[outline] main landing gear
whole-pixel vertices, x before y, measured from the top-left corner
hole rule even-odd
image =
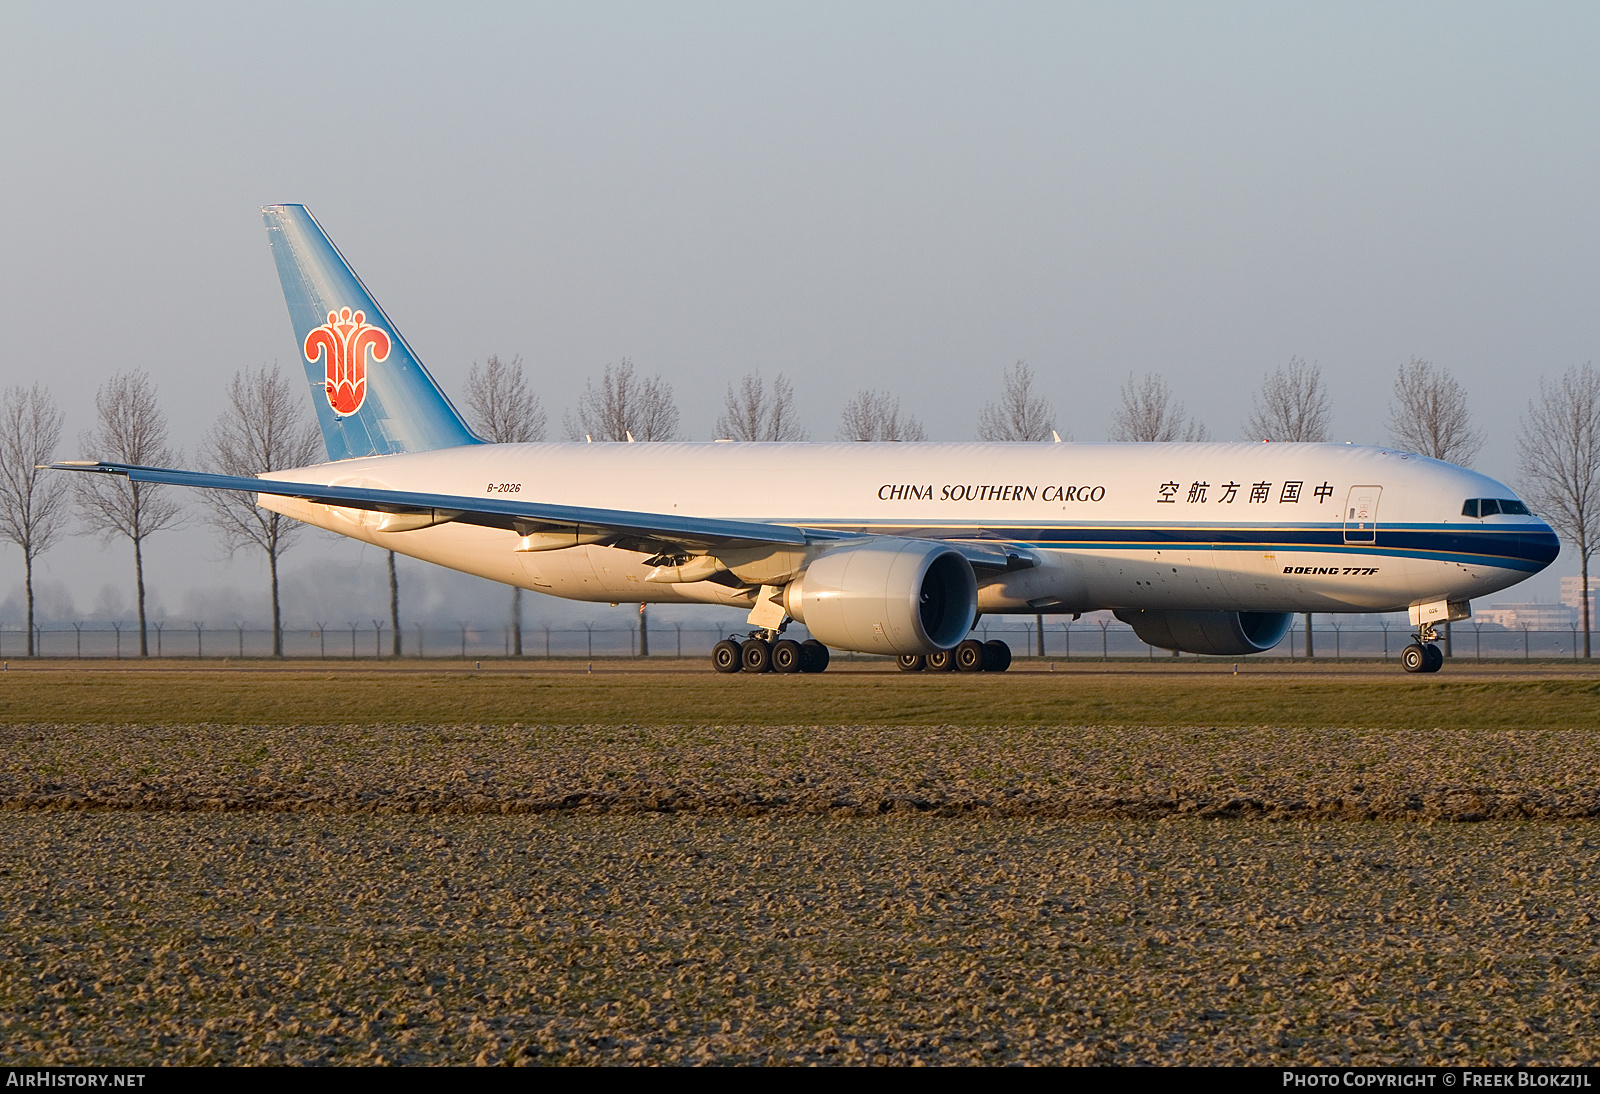
[[[898,657],[899,668],[905,672],[934,671],[947,671],[976,672],[980,671],[1003,672],[1010,667],[1012,656],[1010,648],[1005,642],[998,640],[985,642],[969,639],[958,644],[953,650],[941,651],[926,655],[909,654]]]
[[[1444,655],[1436,644],[1437,632],[1431,623],[1424,623],[1419,625],[1414,641],[1403,649],[1400,660],[1405,673],[1435,673],[1443,667]]]
[[[713,668],[720,673],[764,673],[770,671],[781,673],[821,673],[828,667],[829,652],[826,646],[814,639],[798,642],[788,639],[770,639],[771,632],[754,632],[742,641],[734,638],[725,639],[714,646],[711,657]]]

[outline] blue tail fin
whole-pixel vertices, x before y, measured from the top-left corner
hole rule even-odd
[[[305,206],[279,205],[262,208],[265,224],[330,460],[431,450],[479,443],[430,375]]]

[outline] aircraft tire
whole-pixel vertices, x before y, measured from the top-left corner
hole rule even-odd
[[[957,645],[954,652],[956,669],[961,672],[976,672],[983,671],[986,667],[986,657],[983,643],[974,639],[967,639]]]
[[[1438,672],[1444,665],[1444,654],[1437,645],[1430,643],[1423,647],[1425,654],[1425,664],[1422,671],[1429,673]]]
[[[742,667],[742,648],[739,642],[730,639],[718,642],[714,647],[711,656],[713,667],[719,673],[729,674],[739,672]]]
[[[955,670],[955,655],[953,650],[940,650],[925,656],[926,669],[937,672],[945,672]]]
[[[743,672],[759,674],[772,670],[772,659],[771,648],[765,640],[758,638],[752,638],[743,643],[741,656]]]
[[[1001,640],[991,640],[984,643],[984,663],[983,667],[985,671],[1004,672],[1009,669],[1012,659],[1012,652],[1008,644]]]
[[[897,660],[899,669],[904,672],[919,672],[924,670],[926,666],[926,660],[924,656],[919,654],[901,654]]]
[[[829,651],[825,644],[815,639],[810,639],[800,644],[802,657],[801,671],[807,673],[821,673],[827,669],[830,658]]]
[[[1424,647],[1417,643],[1411,643],[1404,648],[1400,656],[1402,667],[1406,673],[1417,673],[1427,671],[1428,656]]]
[[[772,671],[785,674],[801,671],[804,656],[799,643],[793,640],[783,639],[774,644],[771,649]]]

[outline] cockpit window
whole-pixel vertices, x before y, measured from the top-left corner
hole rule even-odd
[[[1517,515],[1530,515],[1529,509],[1521,501],[1513,499],[1491,499],[1469,499],[1463,504],[1462,515],[1472,517],[1485,517],[1498,514]]]

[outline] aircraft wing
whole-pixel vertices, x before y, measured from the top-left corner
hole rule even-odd
[[[586,532],[613,534],[618,539],[646,539],[693,547],[770,544],[804,545],[815,540],[842,538],[831,532],[813,532],[773,523],[633,512],[554,504],[518,499],[472,497],[347,486],[325,486],[320,484],[216,474],[95,461],[69,461],[47,465],[56,469],[127,476],[131,481],[283,496],[394,516],[393,531],[454,521],[516,531],[520,534],[581,528]],[[405,517],[419,518],[423,523],[406,523]]]
[[[47,465],[53,469],[126,476],[131,481],[282,496],[382,514],[378,530],[401,531],[454,521],[515,531],[520,535],[545,537],[550,546],[594,543],[650,552],[686,551],[692,553],[745,546],[772,545],[801,546],[862,537],[857,533],[828,529],[811,529],[774,523],[560,505],[520,499],[474,497],[310,483],[217,474],[96,461],[65,461]],[[1004,571],[1030,567],[1035,563],[1024,547],[999,542],[946,541],[978,569]]]

